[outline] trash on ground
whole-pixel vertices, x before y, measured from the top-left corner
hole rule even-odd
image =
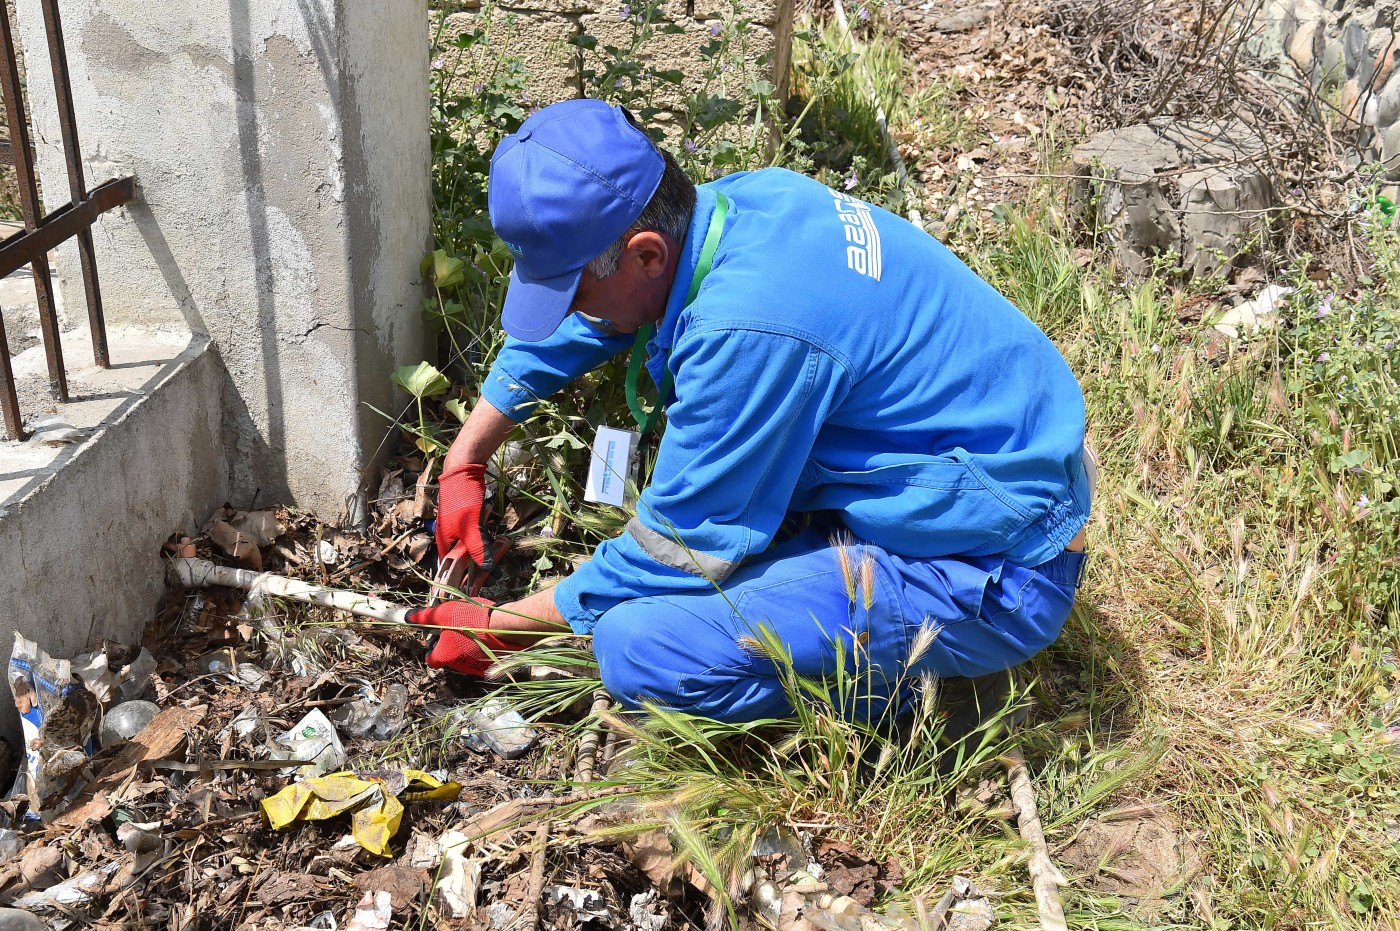
[[[475,908],[482,865],[478,859],[468,859],[464,854],[470,840],[467,835],[457,831],[449,831],[443,835],[439,843],[442,854],[442,865],[434,892],[438,907],[446,917],[455,919],[468,918]]]
[[[381,891],[366,891],[356,908],[353,915],[344,927],[346,931],[383,931],[388,928],[392,915],[390,892]]]
[[[0,931],[48,931],[48,926],[41,920],[29,912],[13,908],[0,908]]]
[[[21,722],[25,748],[24,760],[11,794],[25,794],[29,797],[30,810],[35,816],[61,799],[79,780],[81,770],[87,763],[93,724],[98,707],[92,696],[73,678],[71,660],[52,658],[35,643],[16,632],[14,649],[9,665],[9,681]]]
[[[352,834],[356,842],[370,852],[386,857],[392,856],[389,843],[401,824],[404,808],[400,798],[406,801],[453,801],[460,795],[462,786],[454,782],[445,783],[426,773],[408,770],[359,774],[348,772],[305,778],[261,802],[266,819],[273,829],[282,829],[295,822],[323,820],[345,814],[352,815]]]
[[[85,432],[53,414],[39,419],[33,425],[28,443],[37,446],[60,446],[82,442]]]
[[[1293,287],[1276,284],[1271,284],[1264,287],[1256,297],[1227,310],[1213,322],[1214,329],[1232,339],[1239,339],[1242,334],[1247,334],[1272,325],[1278,319],[1277,312],[1285,297],[1295,291]]]
[[[313,776],[323,775],[342,768],[346,761],[345,749],[333,725],[319,708],[309,712],[291,728],[274,739],[269,749],[271,759],[295,761],[305,764],[296,768],[297,774]]]
[[[517,710],[509,705],[504,699],[493,697],[472,710],[467,721],[468,730],[467,739],[471,745],[492,751],[507,759],[515,759],[528,752],[538,736],[538,732],[526,722]]]
[[[99,743],[102,748],[106,749],[135,737],[145,729],[161,711],[160,706],[153,702],[142,700],[132,700],[116,705],[104,714],[99,729]]]

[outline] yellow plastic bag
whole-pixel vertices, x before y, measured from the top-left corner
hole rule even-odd
[[[454,782],[444,783],[422,771],[404,770],[366,773],[342,772],[302,779],[261,802],[265,817],[272,828],[278,830],[298,821],[322,820],[348,813],[352,813],[352,834],[359,845],[380,856],[390,857],[389,841],[399,829],[404,809],[399,797],[411,801],[433,800],[454,801],[461,792],[461,784]]]

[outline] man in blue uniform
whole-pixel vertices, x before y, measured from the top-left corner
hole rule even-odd
[[[480,675],[494,654],[528,645],[531,632],[567,628],[591,636],[606,688],[628,708],[650,701],[721,720],[744,721],[792,712],[772,658],[755,644],[769,631],[801,676],[830,676],[841,658],[868,678],[866,715],[927,671],[950,681],[973,681],[1021,663],[1056,639],[1075,599],[1091,492],[1083,451],[1085,411],[1079,386],[1059,352],[1030,321],[935,240],[895,215],[782,169],[735,174],[696,188],[621,110],[593,100],[571,100],[540,110],[493,154],[489,201],[492,224],[516,257],[502,321],[509,335],[444,466],[440,495],[439,551],[463,546],[478,563],[488,559],[481,531],[486,460],[541,399],[632,345],[640,332],[650,375],[662,391],[668,419],[651,478],[623,535],[600,544],[590,560],[555,587],[498,608],[458,601],[415,613],[414,621],[442,628],[429,663]],[[775,545],[781,522],[792,513],[812,515],[811,527]]]

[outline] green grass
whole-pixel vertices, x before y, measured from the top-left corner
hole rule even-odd
[[[1122,286],[1074,260],[1078,236],[1063,226],[1048,190],[992,229],[953,229],[954,248],[1056,340],[1082,381],[1101,467],[1086,585],[1061,641],[1035,661],[1035,715],[1021,739],[1031,763],[1052,852],[1058,855],[1096,824],[1118,824],[1142,811],[1175,830],[1199,861],[1150,907],[1098,887],[1097,869],[1072,870],[1065,904],[1074,927],[1370,928],[1400,923],[1400,760],[1382,735],[1395,678],[1400,604],[1400,387],[1400,237],[1361,217],[1356,234],[1375,256],[1375,272],[1356,295],[1328,295],[1299,271],[1278,326],[1235,343],[1213,336],[1208,324],[1179,322],[1176,297],[1162,281]],[[807,699],[798,720],[739,727],[662,711],[616,722],[634,741],[629,764],[609,777],[642,800],[643,826],[663,824],[716,887],[731,887],[755,832],[772,823],[815,824],[875,859],[895,854],[909,874],[898,896],[936,899],[958,873],[994,890],[1004,928],[1036,926],[1021,844],[1001,807],[961,803],[951,790],[979,778],[1000,779],[1000,738],[993,737],[942,775],[933,764],[940,721],[925,709],[915,741],[900,744],[885,729],[845,723],[815,685],[789,678],[789,689]],[[489,57],[485,38],[464,48],[488,92],[464,103],[440,90],[435,137],[439,245],[462,265],[434,268],[429,314],[443,323],[467,401],[491,354],[506,266],[479,219],[486,141],[510,129],[520,72]],[[807,24],[794,55],[789,122],[778,121],[774,160],[809,170],[832,186],[899,207],[888,163],[849,48],[827,27]],[[616,379],[604,372],[545,405],[525,430],[542,455],[517,478],[519,490],[551,508],[551,534],[533,538],[544,577],[597,540],[620,530],[619,514],[575,508],[584,434],[600,421],[626,421]],[[940,107],[946,88],[909,94],[896,41],[869,37],[864,67],[897,131],[918,119],[951,137],[965,130]],[[598,682],[588,679],[514,686],[529,708],[548,714],[586,698]],[[701,175],[735,168],[722,126],[707,126],[688,162]],[[550,651],[587,672],[586,649],[573,644]],[[1095,864],[1113,871],[1121,852],[1108,848]],[[719,114],[718,98],[706,97],[695,113]],[[627,65],[636,49],[624,49],[609,67]],[[729,53],[716,48],[718,75]]]
[[[968,250],[971,263],[1055,336],[1081,378],[1102,466],[1100,494],[1090,532],[1091,568],[1074,620],[1060,643],[1040,663],[1050,713],[1087,722],[1069,732],[1080,747],[1120,747],[1153,762],[1104,804],[1139,798],[1162,804],[1188,828],[1200,831],[1204,866],[1195,897],[1186,896],[1180,916],[1196,925],[1230,927],[1370,927],[1392,923],[1400,909],[1400,850],[1390,835],[1400,817],[1400,767],[1382,732],[1378,709],[1392,687],[1400,581],[1396,459],[1400,307],[1400,255],[1392,231],[1368,230],[1377,263],[1376,278],[1355,298],[1325,297],[1300,273],[1280,327],[1210,350],[1208,326],[1178,324],[1172,297],[1150,283],[1125,291],[1078,270],[1062,230],[1017,218]],[[1073,782],[1075,754],[1047,755],[1037,777],[1047,788]],[[1051,820],[1072,831],[1063,793],[1042,791]]]

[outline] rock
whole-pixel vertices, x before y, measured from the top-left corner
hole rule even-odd
[[[1322,35],[1322,25],[1320,21],[1303,22],[1288,44],[1288,54],[1290,58],[1304,74],[1310,74],[1319,54]]]
[[[984,7],[966,7],[938,20],[935,27],[939,32],[952,33],[966,31],[980,25],[989,18],[991,11]]]
[[[1272,188],[1264,173],[1248,161],[1258,147],[1245,126],[1233,123],[1183,123],[1164,121],[1102,132],[1074,149],[1077,198],[1095,214],[1091,221],[1112,242],[1117,260],[1128,273],[1140,277],[1149,273],[1158,255],[1177,251],[1188,274],[1204,277],[1224,271],[1237,258],[1257,246],[1268,230],[1268,211],[1273,205]]]
[[[9,908],[0,908],[0,931],[48,931],[48,925],[31,913],[19,909]]]
[[[1345,76],[1345,54],[1342,41],[1338,38],[1334,37],[1327,40],[1324,45],[1321,60],[1321,67],[1313,72],[1314,84],[1325,90],[1339,86]]]
[[[1376,126],[1387,127],[1400,120],[1400,69],[1392,69],[1388,79],[1376,95]],[[1400,37],[1396,42],[1400,45]]]
[[[1386,128],[1381,137],[1381,159],[1386,168],[1384,177],[1390,181],[1400,181],[1400,121]]]
[[[1355,19],[1350,19],[1343,31],[1342,36],[1344,51],[1345,73],[1348,78],[1356,77],[1366,56],[1366,45],[1367,37],[1365,28]]]

